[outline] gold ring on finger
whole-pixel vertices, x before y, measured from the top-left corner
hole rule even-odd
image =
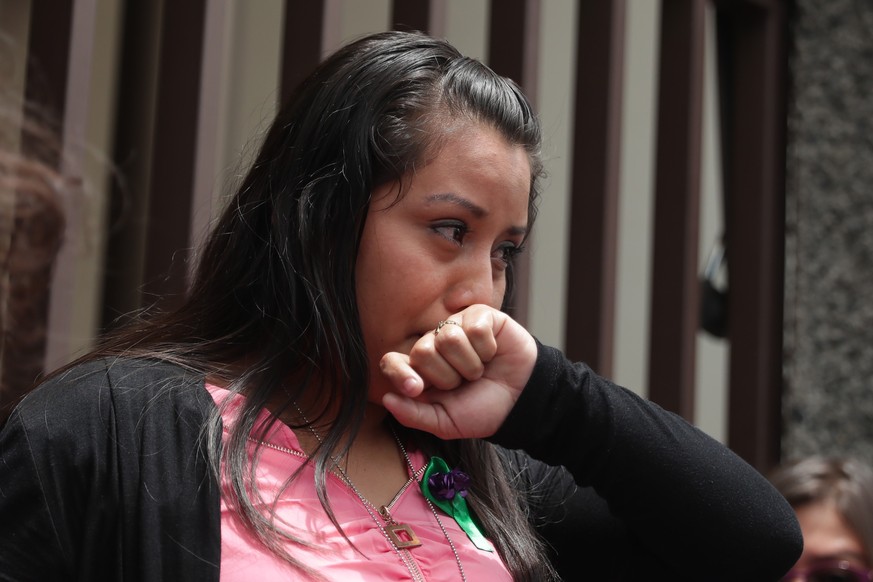
[[[449,319],[450,320],[444,320],[439,322],[436,327],[434,331],[434,336],[438,335],[442,327],[446,326],[447,325],[460,325],[459,323],[453,320]]]

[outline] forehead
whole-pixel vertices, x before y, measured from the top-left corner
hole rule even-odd
[[[427,196],[430,202],[450,200],[454,194],[490,206],[503,205],[516,213],[524,212],[526,217],[531,189],[531,166],[528,153],[523,146],[510,143],[500,131],[486,124],[470,122],[442,128],[443,135],[438,139],[429,153],[415,169],[402,178],[403,193],[396,188],[380,189],[386,195],[382,200],[374,199],[377,207],[388,207],[409,197],[416,198]]]
[[[827,501],[820,501],[802,505],[795,509],[804,538],[804,555],[821,556],[864,555],[864,547],[859,537],[840,512],[834,503]]]
[[[442,158],[446,162],[464,163],[478,167],[481,171],[498,170],[501,163],[510,162],[514,174],[522,174],[528,182],[531,177],[531,166],[528,154],[523,145],[510,142],[501,131],[486,123],[468,120],[455,119],[434,130],[442,133],[424,161],[424,167]]]
[[[415,174],[438,174],[442,173],[454,178],[472,178],[478,181],[510,188],[512,192],[524,191],[526,196],[530,192],[531,180],[531,167],[529,157],[523,146],[511,143],[500,131],[487,124],[468,122],[447,130],[440,142],[438,148],[426,161],[424,167],[419,169]]]

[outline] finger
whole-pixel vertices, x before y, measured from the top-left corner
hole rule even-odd
[[[484,363],[491,361],[497,352],[497,343],[495,335],[495,310],[486,306],[474,306],[463,311],[463,329],[468,342],[477,355],[480,361]]]
[[[458,438],[458,432],[454,425],[445,413],[441,406],[391,393],[386,393],[382,399],[382,404],[394,417],[398,422],[407,427],[427,432],[444,439]]]
[[[463,381],[463,377],[455,368],[436,348],[433,336],[423,338],[413,346],[409,356],[409,365],[415,370],[428,386],[433,386],[441,390],[449,390],[458,386]]]
[[[459,324],[445,326],[440,334],[433,337],[433,343],[436,350],[443,359],[466,380],[471,381],[480,378],[484,370],[484,363],[471,341],[467,331],[466,324]]]
[[[423,379],[409,363],[409,356],[396,352],[389,352],[382,357],[379,364],[381,372],[398,391],[408,396],[414,397],[419,395],[424,389],[425,384]]]

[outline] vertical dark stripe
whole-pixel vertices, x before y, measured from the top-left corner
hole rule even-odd
[[[119,179],[113,180],[109,208],[103,292],[102,326],[105,330],[120,316],[142,307],[141,290],[145,249],[145,226],[148,221],[148,212],[152,143],[161,23],[161,2],[129,2],[124,4],[121,34],[113,160]]]
[[[488,48],[488,65],[499,74],[514,80],[522,89],[532,102],[536,103],[537,81],[537,64],[539,45],[540,0],[502,0],[498,2],[492,2],[490,13],[490,32]],[[514,287],[512,300],[507,310],[514,318],[523,324],[527,323],[529,308],[530,286],[530,250],[520,255],[514,266]]]
[[[728,86],[731,125],[724,170],[730,190],[726,191],[727,248],[729,280],[730,395],[728,429],[728,445],[759,470],[767,470],[780,461],[781,416],[785,201],[785,146],[787,53],[786,12],[783,2],[751,2],[728,2],[719,4],[719,32],[730,38],[720,46],[730,51],[732,66],[720,80]]]
[[[73,0],[33,0],[31,8],[30,29],[28,44],[28,61],[25,90],[25,98],[28,103],[37,105],[45,110],[52,116],[59,134],[62,130],[66,99],[69,54],[72,31]],[[30,144],[24,134],[22,144],[22,150],[25,155],[29,154]],[[60,159],[57,155],[54,160],[47,160],[58,166]]]
[[[649,398],[692,421],[694,408],[696,338],[699,316],[698,254],[703,74],[705,0],[663,0],[662,7],[654,217],[649,375]]]
[[[163,12],[154,136],[143,287],[146,302],[158,301],[165,307],[177,306],[182,300],[187,284],[187,260],[190,254],[189,246],[196,152],[205,10],[205,0],[187,0],[183,2],[166,2]]]
[[[392,27],[394,30],[411,31],[419,31],[431,34],[433,33],[431,26],[431,16],[432,0],[394,0],[392,14]]]
[[[297,86],[320,62],[322,54],[325,13],[325,0],[286,0],[285,7],[281,89],[281,103],[285,102]]]
[[[492,0],[490,15],[490,34],[488,48],[488,65],[499,74],[510,78],[520,85],[529,99],[535,103],[538,88],[537,79],[537,62],[539,54],[539,34],[541,7],[541,0],[500,0],[496,2]]]
[[[572,191],[569,244],[566,344],[566,353],[572,359],[585,361],[602,374],[611,375],[613,362],[618,184],[622,97],[623,51],[626,7],[624,0],[588,0],[580,3],[577,54],[577,69],[574,134]]]

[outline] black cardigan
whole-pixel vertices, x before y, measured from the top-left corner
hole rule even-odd
[[[553,551],[554,562],[565,580],[634,580],[638,579],[775,581],[794,563],[801,550],[801,537],[793,511],[764,478],[730,451],[678,417],[595,375],[586,365],[568,363],[558,351],[541,345],[534,373],[519,402],[492,441],[509,449],[502,452],[530,492],[531,516]],[[202,425],[214,404],[200,376],[164,362],[123,359],[96,361],[73,368],[43,384],[23,401],[0,434],[0,580],[214,580],[219,580],[220,548],[219,488],[208,468],[202,445]]]

